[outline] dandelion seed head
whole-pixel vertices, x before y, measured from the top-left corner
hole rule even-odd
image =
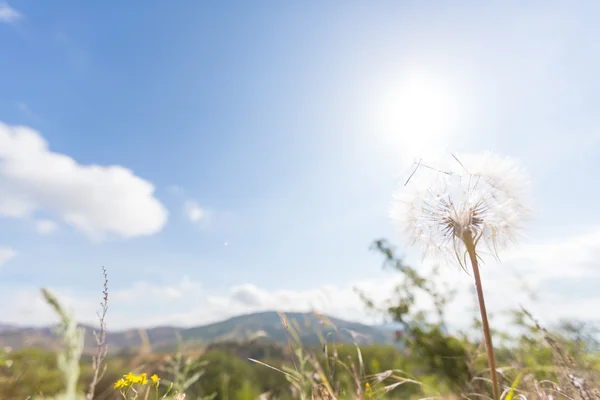
[[[394,195],[390,215],[394,223],[406,233],[412,244],[420,245],[424,255],[445,258],[450,255],[462,265],[466,251],[464,241],[469,235],[480,249],[483,243],[496,258],[499,250],[505,247],[515,240],[527,215],[526,203],[528,183],[527,177],[520,166],[515,160],[498,156],[488,152],[481,155],[470,155],[452,156],[433,167],[425,163],[418,163],[408,182]]]

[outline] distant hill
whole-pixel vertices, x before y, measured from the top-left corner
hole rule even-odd
[[[143,344],[142,336],[146,336],[153,350],[166,350],[176,348],[178,332],[185,343],[207,344],[220,342],[245,341],[260,337],[265,338],[276,343],[286,343],[289,336],[277,312],[262,312],[234,317],[224,321],[190,328],[167,327],[158,327],[144,330],[132,329],[125,331],[108,331],[107,338],[110,353],[139,349]],[[326,338],[330,342],[356,342],[361,344],[376,343],[391,343],[394,334],[381,328],[329,317],[320,317],[312,313],[285,313],[289,328],[295,330],[304,345],[316,345],[320,343],[320,338]],[[0,324],[0,347],[9,346],[15,349],[27,347],[39,347],[47,349],[58,349],[59,342],[53,332],[52,327],[32,328],[17,327]],[[86,332],[85,343],[86,352],[92,352],[95,347],[92,327],[82,325]],[[327,321],[331,322],[336,327],[333,328]]]
[[[0,332],[3,332],[15,329],[16,328],[18,328],[14,325],[0,323]]]

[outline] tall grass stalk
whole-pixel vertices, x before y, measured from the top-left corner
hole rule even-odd
[[[105,373],[107,368],[106,364],[103,364],[107,354],[108,348],[106,344],[106,324],[105,320],[108,309],[108,277],[106,269],[102,268],[104,278],[102,303],[100,303],[102,311],[98,313],[99,325],[99,332],[93,332],[97,347],[92,359],[92,369],[93,373],[86,398],[86,400],[93,400],[96,386]]]

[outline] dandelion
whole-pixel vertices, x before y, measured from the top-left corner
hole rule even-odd
[[[494,256],[498,257],[498,251],[515,240],[526,214],[522,199],[525,194],[528,184],[520,167],[514,160],[497,156],[490,153],[477,156],[452,157],[451,162],[434,168],[420,163],[406,184],[395,196],[390,217],[399,225],[403,227],[413,243],[420,243],[423,247],[424,255],[451,255],[457,258],[461,266],[465,267],[465,261],[468,254],[466,241],[470,235],[475,245],[483,244]]]
[[[488,323],[479,268],[483,246],[497,258],[499,250],[514,241],[527,214],[522,202],[528,183],[518,163],[511,159],[486,153],[481,156],[452,157],[449,163],[435,168],[419,163],[400,192],[394,198],[391,213],[392,220],[404,228],[413,244],[421,244],[424,255],[436,255],[457,260],[459,265],[466,270],[469,258],[476,285],[495,399],[500,398],[491,335]]]

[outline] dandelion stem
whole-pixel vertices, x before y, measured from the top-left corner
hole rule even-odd
[[[493,347],[492,338],[488,321],[482,285],[475,248],[472,232],[468,231],[461,236],[469,255],[473,270],[477,293],[481,314],[483,330],[486,345],[487,355],[493,389],[494,397],[495,400],[499,400],[500,394],[497,376],[495,359]]]

